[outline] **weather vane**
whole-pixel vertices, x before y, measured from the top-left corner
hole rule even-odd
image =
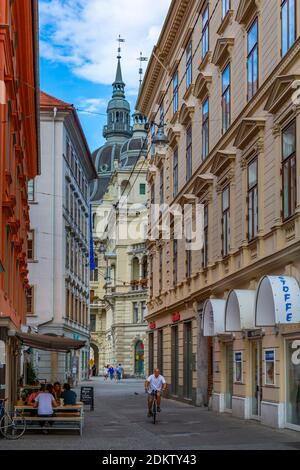
[[[118,51],[118,57],[116,58],[121,59],[121,43],[125,43],[125,39],[121,38],[120,34],[117,40],[119,44]]]
[[[143,73],[142,62],[144,62],[148,61],[148,58],[147,57],[143,57],[143,55],[141,51],[140,53],[140,57],[137,59],[140,63],[139,74],[140,78],[139,82],[141,87],[143,77]]]

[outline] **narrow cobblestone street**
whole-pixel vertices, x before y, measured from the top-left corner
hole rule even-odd
[[[82,438],[74,432],[55,432],[45,435],[38,433],[26,433],[19,441],[0,440],[0,450],[54,449],[69,450],[155,450],[238,449],[252,449],[285,450],[300,449],[300,433],[288,430],[275,430],[262,426],[254,421],[243,421],[224,415],[218,415],[205,409],[197,408],[171,400],[164,400],[162,413],[158,416],[158,423],[154,426],[151,420],[146,417],[145,396],[143,392],[143,382],[138,380],[126,380],[120,383],[104,382],[102,378],[97,378],[87,384],[95,386],[95,411],[85,411],[85,425]]]

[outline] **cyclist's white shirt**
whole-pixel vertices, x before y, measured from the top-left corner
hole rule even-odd
[[[153,391],[161,391],[162,389],[162,387],[166,382],[163,376],[161,375],[160,375],[157,377],[153,374],[148,377],[147,382],[149,382],[148,391],[148,393],[151,393]]]

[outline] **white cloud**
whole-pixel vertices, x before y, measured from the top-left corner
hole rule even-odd
[[[87,113],[105,113],[108,102],[108,101],[102,98],[89,98],[87,99],[81,99],[79,102],[79,109]]]
[[[131,92],[138,89],[138,72],[139,64],[137,59],[141,50],[144,56],[150,57],[152,48],[157,40],[171,0],[165,0],[153,1],[150,5],[148,0],[40,0],[41,56],[50,61],[63,63],[69,66],[74,74],[80,77],[99,84],[112,84],[115,74],[116,66],[117,44],[116,39],[119,34],[126,39],[126,43],[122,45],[122,62],[123,78]],[[147,68],[144,62],[143,69]]]

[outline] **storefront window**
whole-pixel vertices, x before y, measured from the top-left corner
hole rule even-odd
[[[286,419],[287,423],[294,425],[300,426],[300,340],[288,340],[286,344],[286,375],[287,373],[286,382]]]
[[[275,351],[273,350],[266,350],[265,353],[265,381],[266,385],[275,385]]]
[[[242,352],[235,352],[234,355],[234,381],[237,383],[242,383]]]

